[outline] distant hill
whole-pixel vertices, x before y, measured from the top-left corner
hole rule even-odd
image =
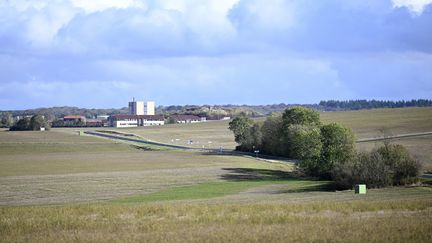
[[[420,107],[432,106],[432,100],[424,99],[416,99],[418,100],[403,101],[357,100],[340,101],[334,100],[322,101],[317,104],[283,104],[285,103],[266,105],[233,105],[229,104],[225,105],[189,105],[181,106],[177,105],[167,106],[159,106],[155,109],[157,114],[162,114],[167,116],[171,114],[188,114],[192,115],[205,116],[209,119],[220,119],[227,116],[232,117],[242,114],[252,117],[266,116],[274,112],[281,112],[290,107],[297,106],[302,106],[322,111],[339,111],[384,108]],[[88,118],[93,118],[99,115],[128,114],[128,107],[105,109],[90,109],[64,106],[62,107],[40,108],[36,109],[20,110],[0,111],[0,115],[7,113],[11,113],[13,117],[40,114],[47,116],[50,119],[60,118],[66,115],[82,115]]]

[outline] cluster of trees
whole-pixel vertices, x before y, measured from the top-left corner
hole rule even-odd
[[[35,115],[30,118],[29,117],[25,117],[17,121],[17,123],[10,127],[10,131],[16,131],[35,130],[33,131],[39,130],[44,127],[47,131],[50,127],[50,124],[44,116],[40,115]]]
[[[119,109],[110,108],[112,109],[91,109],[74,107],[64,106],[62,107],[41,108],[35,109],[21,110],[7,111],[14,116],[29,116],[37,114],[39,115],[43,115],[46,119],[51,120],[55,120],[55,118],[61,118],[67,115],[82,115],[89,119],[94,118],[99,115],[125,114],[129,112],[127,106]]]
[[[368,183],[368,187],[375,187],[386,186],[390,184],[402,184],[412,182],[419,172],[418,164],[409,155],[405,148],[399,145],[395,146],[389,145],[367,154],[357,152],[355,148],[355,136],[352,130],[336,123],[322,125],[318,112],[304,107],[294,107],[286,110],[281,114],[274,114],[262,122],[256,122],[245,116],[238,116],[230,122],[229,127],[233,132],[237,143],[237,150],[252,152],[259,149],[262,154],[282,156],[297,160],[299,168],[306,174],[324,179],[333,179],[340,188],[350,188],[358,183]],[[376,170],[372,165],[385,167],[381,175],[375,176]],[[394,179],[381,181],[384,174]],[[395,162],[397,157],[399,162]]]
[[[421,107],[432,106],[432,100],[422,99],[416,99],[418,100],[412,99],[414,100],[407,101],[401,100],[403,101],[392,101],[370,100],[354,100],[342,101],[334,100],[322,101],[318,104],[324,110],[357,110],[364,109],[387,108],[391,108],[414,107]]]
[[[172,114],[191,115],[196,115],[202,117],[206,117],[210,120],[218,120],[224,117],[233,117],[243,115],[250,117],[255,117],[262,116],[262,114],[248,107],[242,106],[243,107],[237,106],[233,106],[229,105],[225,106],[212,106],[208,105],[198,106],[188,105],[186,106],[172,106],[164,107],[162,106],[158,107],[158,113],[168,116]]]
[[[0,117],[0,127],[9,128],[9,127],[13,126],[14,122],[14,120],[12,114],[8,112],[4,113],[2,113]]]

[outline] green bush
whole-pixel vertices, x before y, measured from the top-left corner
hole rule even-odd
[[[336,184],[340,189],[350,189],[356,184],[366,184],[368,188],[378,188],[380,187],[412,184],[418,182],[418,177],[421,168],[420,163],[411,157],[407,149],[401,145],[391,145],[387,144],[368,153],[359,153],[355,159],[350,162],[343,164],[337,164],[332,170],[332,178]]]

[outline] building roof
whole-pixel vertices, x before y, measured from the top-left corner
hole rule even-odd
[[[170,117],[177,121],[181,121],[194,120],[201,120],[201,117],[194,115],[171,115]]]
[[[133,119],[139,119],[148,120],[159,121],[163,121],[165,120],[163,115],[136,115],[122,114],[118,114],[116,115],[112,115],[108,118],[111,120],[116,120]]]
[[[84,116],[76,115],[69,115],[67,116],[62,117],[65,119],[79,119],[86,118]]]

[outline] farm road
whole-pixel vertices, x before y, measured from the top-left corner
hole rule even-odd
[[[217,148],[195,148],[189,147],[162,143],[150,141],[138,138],[133,138],[108,134],[92,131],[84,131],[85,134],[97,136],[106,138],[126,141],[139,143],[164,147],[169,148],[186,150],[195,151],[200,151],[218,154],[230,155],[251,156],[256,156],[254,153],[237,151],[229,149]],[[275,156],[261,155],[259,157],[267,161],[272,162],[272,160],[286,161],[286,158],[279,157]]]
[[[367,138],[357,140],[356,143],[370,142],[377,141],[381,141],[387,139],[388,139],[407,138],[423,136],[427,136],[432,135],[432,132],[424,132],[420,133],[414,133],[402,134],[390,136],[385,137]]]
[[[255,155],[252,153],[240,152],[227,149],[209,148],[201,149],[203,148],[195,148],[183,146],[167,144],[163,143],[155,142],[142,139],[134,138],[122,137],[114,135],[91,131],[85,131],[86,134],[98,136],[108,138],[121,140],[140,143],[151,145],[153,145],[170,148],[188,150],[202,151],[213,152],[221,152],[234,154],[241,155]],[[360,143],[377,141],[381,141],[387,139],[407,138],[432,135],[432,132],[423,132],[421,133],[414,133],[402,134],[385,137],[380,137],[368,138],[358,139],[355,143]],[[277,160],[279,158],[273,157]]]

